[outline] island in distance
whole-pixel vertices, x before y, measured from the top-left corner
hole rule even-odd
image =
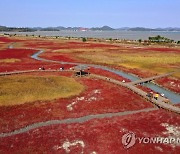
[[[25,32],[42,31],[59,31],[63,30],[74,31],[158,31],[175,32],[180,31],[180,28],[176,27],[159,28],[151,28],[139,27],[135,27],[129,28],[131,27],[114,28],[108,26],[98,27],[87,28],[81,27],[65,27],[61,26],[53,27],[22,27],[12,27],[0,26],[0,31],[3,32]]]

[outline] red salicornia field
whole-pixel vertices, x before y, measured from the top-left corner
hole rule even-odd
[[[111,82],[115,80],[125,84],[131,81],[127,78],[93,65],[107,67],[113,70],[119,70],[129,74],[143,78],[164,74],[170,72],[175,72],[173,75],[155,80],[154,82],[164,88],[179,94],[180,92],[180,47],[171,47],[159,45],[151,45],[119,43],[111,41],[98,41],[88,40],[84,42],[81,40],[57,38],[45,38],[14,36],[10,37],[6,36],[0,36],[0,137],[0,153],[66,153],[75,154],[79,153],[92,154],[96,154],[143,153],[144,151],[148,154],[157,153],[178,153],[180,150],[180,144],[172,143],[140,143],[136,142],[132,147],[127,148],[122,141],[122,136],[127,133],[132,132],[137,136],[146,138],[153,137],[173,138],[176,139],[180,137],[180,118],[179,114],[158,107],[151,102],[125,87]],[[75,70],[79,64],[83,65],[88,64],[88,68],[81,70],[82,76],[77,76],[79,70]],[[103,76],[105,80],[88,75],[83,75],[84,71],[96,75]],[[139,84],[137,87],[145,92],[150,92],[152,90]],[[38,55],[39,60],[31,56],[40,51],[44,51]],[[18,72],[14,74],[7,75],[8,72]],[[173,105],[180,108],[178,104]],[[20,71],[30,71],[23,73]]]

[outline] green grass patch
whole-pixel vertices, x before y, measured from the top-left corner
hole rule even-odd
[[[67,98],[73,96],[78,95],[83,91],[84,87],[79,83],[75,80],[71,78],[59,76],[58,77],[54,76],[44,76],[46,77],[40,76],[10,76],[8,77],[1,77],[0,80],[0,105],[2,106],[17,105],[26,103],[31,102],[40,101],[40,100],[44,101],[48,101],[60,98]]]

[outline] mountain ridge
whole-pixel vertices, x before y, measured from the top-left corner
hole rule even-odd
[[[128,27],[114,28],[104,25],[106,26],[98,27],[87,28],[83,27],[65,27],[61,26],[53,27],[48,27],[42,28],[44,27],[12,27],[0,26],[0,31],[16,32],[17,31],[21,32],[25,32],[42,31],[59,31],[63,30],[76,31],[165,31],[169,32],[180,31],[180,28],[176,27],[159,28],[154,28],[138,27]]]

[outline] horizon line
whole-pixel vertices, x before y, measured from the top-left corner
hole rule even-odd
[[[180,28],[180,27],[173,26],[161,27],[153,27],[155,28],[151,27],[136,26],[124,26],[116,28],[106,25],[100,26],[87,27],[85,26],[61,26],[63,25],[55,26],[12,26],[4,25],[0,25],[0,27],[16,28],[55,28],[59,27],[70,28],[89,28],[87,29],[96,28],[101,28],[106,26],[111,28],[113,29],[128,28],[140,28],[155,29],[159,29],[174,28]]]

